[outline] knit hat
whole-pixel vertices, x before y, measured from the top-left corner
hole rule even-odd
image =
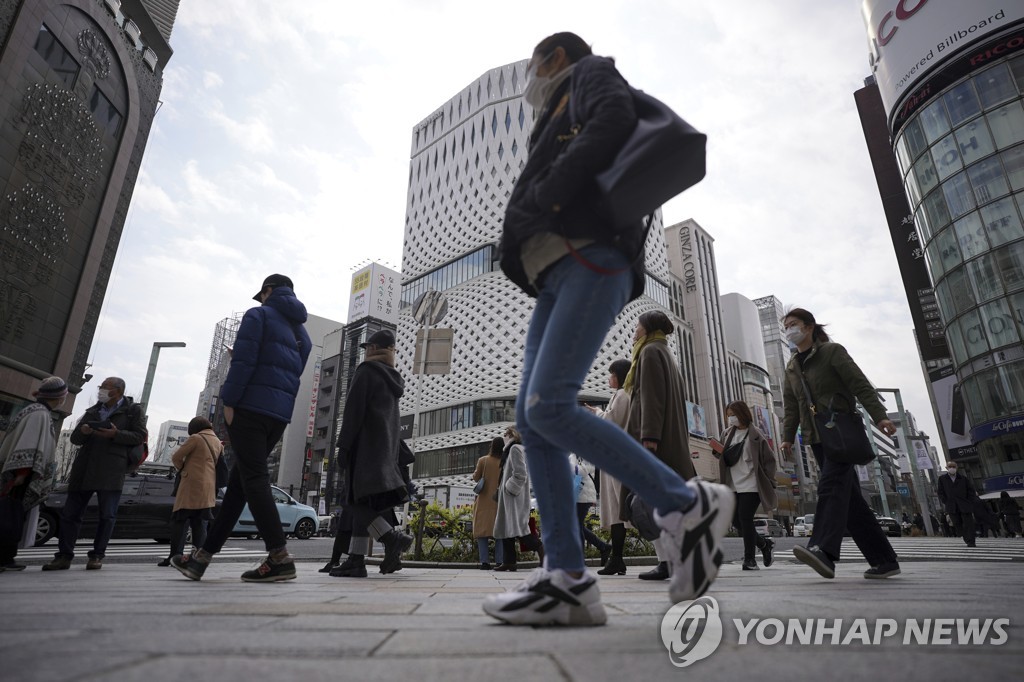
[[[44,379],[40,385],[39,389],[33,393],[33,397],[50,400],[62,398],[68,394],[68,387],[64,380],[55,376]]]

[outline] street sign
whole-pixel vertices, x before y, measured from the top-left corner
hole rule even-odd
[[[436,325],[445,317],[448,307],[448,303],[446,297],[441,293],[434,290],[428,290],[419,296],[414,302],[412,308],[412,314],[415,320],[421,325]]]
[[[910,497],[910,490],[909,486],[903,485],[897,485],[896,489],[899,495],[905,497]]]

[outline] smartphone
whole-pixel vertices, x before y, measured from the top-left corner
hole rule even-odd
[[[709,443],[713,451],[720,454],[724,451],[724,445],[715,438],[710,438]]]
[[[103,421],[97,421],[89,423],[90,428],[94,430],[103,429],[107,429],[111,428],[112,424],[108,419]]]

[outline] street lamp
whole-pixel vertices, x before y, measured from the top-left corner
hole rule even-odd
[[[154,378],[160,351],[161,348],[182,348],[186,347],[186,342],[154,342],[147,374],[145,380],[142,394],[139,402],[144,406],[144,409],[148,408],[148,402]]]
[[[902,402],[901,393],[899,389],[876,388],[877,393],[892,393],[895,397],[900,420],[901,441],[903,448],[907,450],[910,464],[915,495],[919,506],[926,531],[929,536],[934,536],[934,530],[931,523],[931,514],[921,480],[915,454],[911,449],[911,440],[907,428],[908,421]]]

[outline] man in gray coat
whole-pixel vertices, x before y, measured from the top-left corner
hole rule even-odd
[[[74,556],[74,549],[87,506],[94,493],[97,498],[99,520],[94,537],[93,550],[88,553],[87,571],[100,569],[114,526],[125,477],[130,466],[129,451],[147,438],[142,408],[125,395],[125,382],[121,378],[109,377],[99,386],[97,403],[88,409],[71,434],[70,443],[80,446],[72,465],[66,501],[62,512],[58,533],[58,551],[53,561],[42,567],[44,571],[69,569]]]
[[[385,553],[380,566],[380,573],[390,573],[400,569],[401,554],[413,543],[410,536],[395,529],[387,519],[389,509],[404,502],[408,495],[405,477],[402,472],[399,414],[399,400],[404,391],[404,381],[395,367],[395,336],[389,329],[373,333],[362,346],[366,351],[365,360],[356,368],[346,398],[338,449],[338,469],[342,476],[343,504],[352,513],[353,529],[349,555],[345,562],[330,571],[332,577],[366,577],[365,554],[371,537],[384,545]]]

